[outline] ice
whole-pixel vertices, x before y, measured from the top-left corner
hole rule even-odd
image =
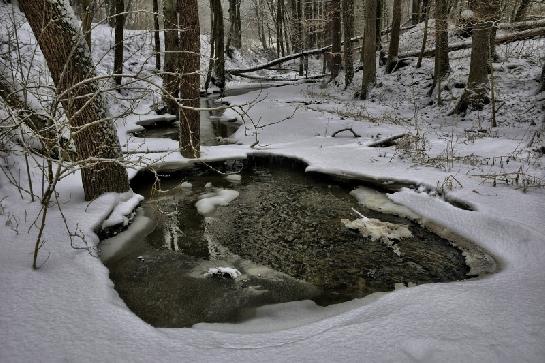
[[[234,190],[224,189],[217,189],[212,193],[208,193],[203,195],[200,200],[196,202],[195,206],[200,214],[205,216],[210,214],[214,211],[216,207],[221,206],[225,206],[235,199],[239,196],[239,192]]]

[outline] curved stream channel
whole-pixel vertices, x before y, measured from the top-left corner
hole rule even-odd
[[[421,226],[411,212],[390,202],[378,190],[362,187],[363,182],[340,180],[324,174],[304,172],[305,163],[281,157],[251,155],[246,159],[195,165],[163,177],[156,183],[151,173],[141,172],[132,181],[133,190],[146,197],[135,223],[146,226],[119,251],[103,258],[117,290],[130,309],[145,321],[157,327],[188,327],[200,322],[238,322],[253,317],[256,307],[268,304],[309,299],[322,306],[343,302],[377,292],[392,291],[398,282],[405,285],[460,280],[470,277],[470,271],[461,249]],[[382,201],[362,205],[355,197]],[[118,236],[103,243],[105,251]],[[357,220],[370,222],[362,227]],[[383,213],[390,209],[394,214]]]

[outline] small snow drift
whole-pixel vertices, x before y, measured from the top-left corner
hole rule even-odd
[[[228,279],[233,279],[233,280],[241,276],[242,275],[240,271],[234,268],[228,267],[219,267],[215,268],[209,268],[208,272],[205,275],[205,277],[213,278]]]
[[[210,193],[204,194],[200,200],[196,202],[195,206],[201,215],[208,215],[214,211],[217,206],[225,206],[235,199],[239,196],[239,192],[234,190],[222,189],[217,189],[214,193]]]
[[[341,222],[349,229],[357,230],[365,237],[369,237],[373,241],[379,240],[392,249],[396,255],[401,256],[401,252],[393,240],[399,240],[403,238],[409,238],[413,236],[407,225],[401,224],[396,224],[366,217],[361,214],[361,218],[351,221],[347,219],[341,219]]]
[[[380,240],[384,242],[390,242],[393,240],[399,240],[403,238],[409,238],[413,236],[407,225],[401,224],[396,224],[375,219],[364,217],[352,221],[345,219],[341,219],[341,221],[347,228],[357,230],[365,237],[369,237],[372,241]]]

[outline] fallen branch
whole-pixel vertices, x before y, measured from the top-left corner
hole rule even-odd
[[[324,47],[315,49],[307,50],[276,59],[264,64],[244,69],[237,69],[225,70],[225,72],[234,75],[239,75],[243,73],[247,73],[270,68],[298,58],[311,56],[312,55],[317,55],[325,53],[330,49],[331,49],[332,45],[329,45]],[[357,42],[362,39],[362,36],[359,36],[351,38],[351,42]],[[343,42],[340,44],[344,44],[344,40]]]
[[[384,139],[378,141],[374,143],[369,144],[368,146],[371,147],[389,147],[397,145],[396,139],[397,140],[404,137],[408,135],[407,133],[402,133],[404,134],[397,135]]]
[[[545,37],[545,27],[541,27],[506,35],[500,37],[496,37],[495,44],[503,44],[518,41],[534,38],[541,37]],[[448,47],[449,52],[465,49],[471,49],[471,41],[467,41],[453,44]],[[399,55],[399,58],[414,57],[418,56],[420,53],[419,49],[418,51],[412,51],[403,53]],[[423,57],[431,57],[435,56],[435,48],[424,51]]]
[[[334,132],[331,136],[334,137],[338,134],[345,131],[349,131],[353,134],[354,138],[359,138],[362,136],[358,134],[352,129],[354,128],[343,128],[345,129],[341,129]]]

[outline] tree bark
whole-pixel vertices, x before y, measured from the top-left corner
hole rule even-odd
[[[376,20],[377,8],[377,0],[365,0],[365,16],[366,18],[364,36],[364,43],[362,48],[363,70],[362,86],[360,95],[360,99],[365,100],[368,96],[369,90],[376,80],[376,26],[377,18]]]
[[[199,73],[200,65],[200,30],[197,0],[178,0],[178,8],[181,16],[179,17],[181,33],[180,40],[180,48],[183,54],[180,64],[181,77],[180,88],[180,96],[184,107],[180,110],[179,118],[180,122],[179,137],[179,145],[182,156],[188,158],[196,158],[200,157],[200,118],[199,111],[194,110],[199,107],[200,99],[200,77]]]
[[[401,18],[401,0],[394,0],[393,6],[392,25],[391,37],[389,45],[388,56],[386,68],[386,73],[391,73],[396,66],[398,61],[399,43],[400,36]]]
[[[114,43],[115,41],[114,50],[114,78],[117,85],[121,85],[122,77],[120,76],[123,72],[123,63],[124,45],[123,41],[124,37],[124,25],[125,15],[123,14],[125,10],[124,0],[116,0],[116,15],[115,30]]]
[[[161,69],[161,45],[160,34],[159,11],[159,0],[153,0],[153,9],[154,31],[154,41],[155,51],[156,69],[159,70]]]
[[[343,37],[344,39],[344,57],[345,79],[345,87],[351,84],[354,76],[354,71],[353,48],[351,39],[354,35],[354,0],[342,0],[342,8],[344,31]]]
[[[38,41],[56,87],[56,92],[68,117],[78,159],[83,162],[81,174],[86,200],[91,200],[106,192],[126,192],[129,188],[127,173],[121,162],[121,150],[114,125],[108,117],[98,83],[90,80],[96,76],[95,69],[88,51],[84,50],[83,34],[74,27],[72,20],[65,14],[70,14],[63,0],[21,0],[20,4]]]
[[[179,97],[179,80],[177,76],[179,72],[179,59],[181,55],[179,47],[179,43],[178,26],[176,6],[176,0],[163,0],[164,26],[164,38],[165,48],[164,63],[163,84],[163,101],[169,113],[174,115],[178,114],[179,108],[175,100]]]
[[[332,5],[331,6],[331,12],[329,15],[331,18],[331,33],[332,47],[331,70],[331,80],[333,80],[339,75],[340,69],[342,65],[341,46],[341,6],[341,0],[330,0]]]
[[[448,4],[447,0],[436,0],[435,18],[436,20],[436,42],[435,63],[434,76],[436,84],[447,74],[450,68],[448,53],[448,24],[447,20],[448,12]]]

